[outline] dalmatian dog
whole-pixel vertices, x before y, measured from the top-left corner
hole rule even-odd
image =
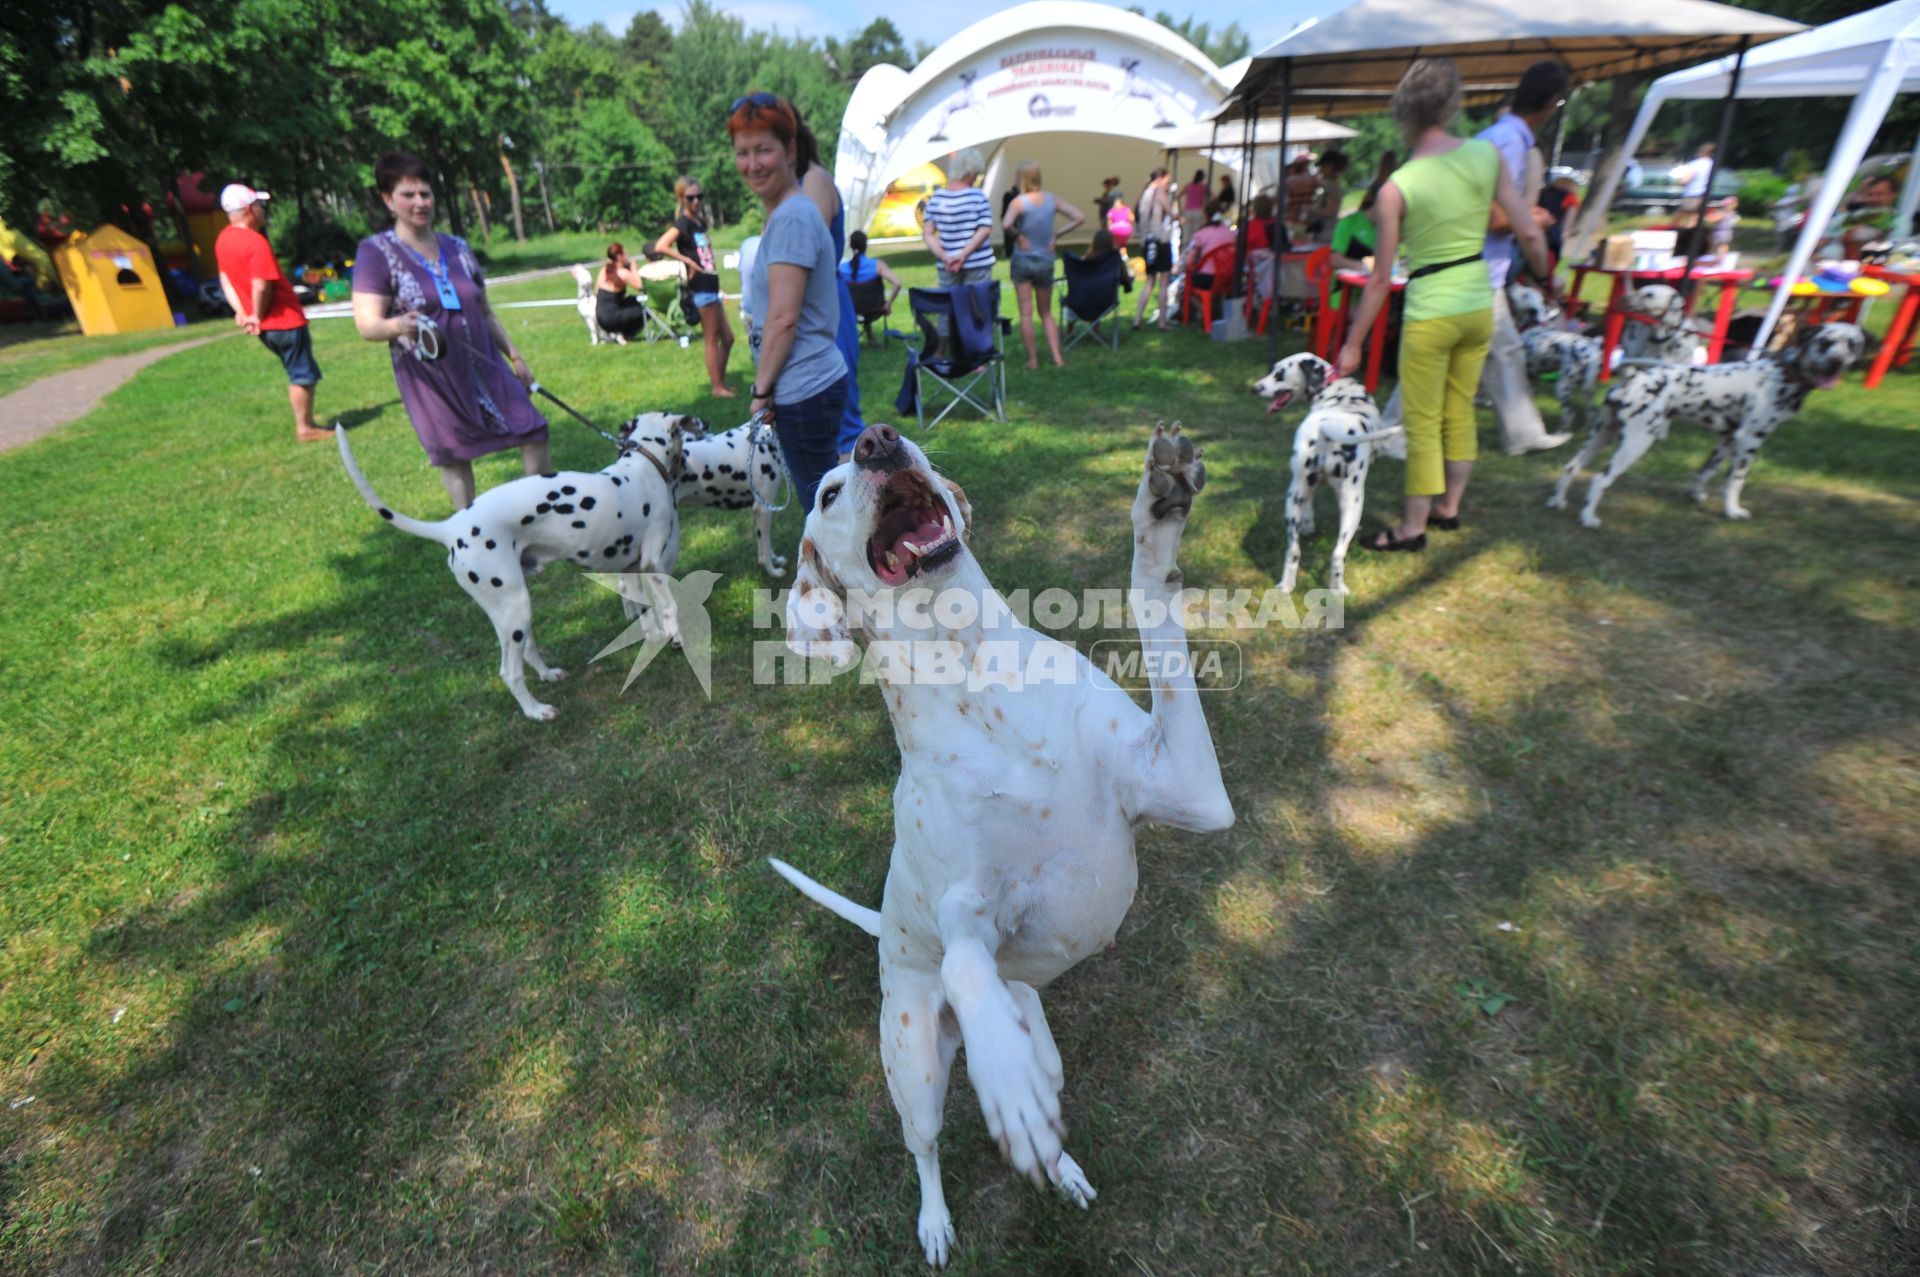
[[[1570,430],[1576,403],[1581,427],[1588,426],[1602,359],[1602,340],[1566,330],[1562,311],[1533,286],[1515,283],[1508,286],[1509,307],[1523,344],[1527,375],[1536,382],[1547,374],[1554,373],[1556,394],[1561,408],[1560,429]]]
[[[1641,286],[1630,294],[1625,309],[1630,313],[1622,332],[1619,346],[1622,366],[1648,366],[1666,364],[1690,366],[1704,336],[1687,312],[1685,296],[1678,290],[1662,283]]]
[[[786,558],[774,552],[771,533],[773,512],[786,467],[772,428],[750,422],[719,434],[686,439],[684,446],[685,463],[678,480],[679,507],[708,506],[729,510],[753,507],[759,565],[769,576],[783,576],[787,570]],[[623,431],[644,419],[636,418]]]
[[[808,516],[787,616],[789,646],[846,668],[859,657],[856,635],[868,641],[864,671],[877,670],[901,754],[891,861],[879,910],[854,903],[780,860],[772,866],[807,896],[878,939],[883,1069],[919,1179],[918,1239],[929,1264],[944,1265],[955,1240],[936,1155],[950,1071],[960,1048],[989,1131],[1013,1166],[1037,1185],[1050,1183],[1084,1209],[1097,1194],[1063,1143],[1063,1067],[1038,992],[1077,963],[1110,947],[1137,888],[1134,828],[1150,822],[1198,832],[1226,829],[1235,820],[1192,673],[1176,598],[1183,582],[1176,555],[1205,469],[1186,435],[1155,429],[1132,504],[1131,600],[1143,645],[1169,658],[1151,662],[1148,710],[1077,652],[1013,619],[966,544],[971,512],[964,492],[932,469],[924,453],[888,426],[870,425],[855,444],[854,459],[826,473]]]
[[[558,682],[566,671],[546,664],[533,638],[528,578],[550,562],[563,560],[606,572],[673,573],[681,539],[674,491],[686,435],[704,433],[704,423],[691,417],[656,412],[637,418],[624,429],[620,458],[598,473],[560,472],[524,477],[481,493],[466,509],[435,523],[395,513],[381,500],[356,463],[344,427],[335,428],[343,463],[352,482],[370,507],[399,530],[446,546],[449,571],[492,621],[501,647],[500,675],[527,718],[553,721],[556,709],[535,699],[525,684],[528,667],[544,682]],[[680,646],[676,610],[670,595],[650,587],[654,606],[621,595],[629,618],[648,622],[648,633]]]
[[[1867,349],[1864,331],[1852,324],[1829,323],[1805,330],[1794,345],[1781,352],[1749,361],[1692,367],[1656,367],[1637,370],[1608,391],[1598,425],[1562,473],[1547,505],[1554,509],[1564,508],[1571,483],[1610,439],[1619,441],[1605,468],[1591,482],[1580,522],[1591,529],[1601,526],[1596,510],[1604,493],[1657,441],[1667,436],[1673,418],[1691,420],[1718,435],[1715,448],[1690,485],[1689,494],[1697,504],[1708,501],[1708,484],[1723,465],[1728,466],[1723,495],[1725,517],[1739,521],[1751,517],[1739,500],[1747,474],[1765,439],[1800,410],[1811,391],[1833,387]]]
[[[1286,507],[1288,546],[1278,590],[1292,592],[1301,558],[1300,539],[1314,533],[1313,497],[1316,487],[1323,482],[1336,490],[1340,521],[1329,574],[1330,589],[1345,595],[1344,561],[1363,509],[1365,477],[1377,442],[1389,456],[1405,457],[1405,436],[1402,426],[1383,427],[1378,409],[1360,380],[1335,377],[1332,364],[1304,352],[1276,362],[1267,376],[1253,383],[1253,393],[1270,400],[1267,411],[1274,414],[1298,399],[1310,407],[1295,434],[1291,476]]]
[[[576,264],[572,269],[572,275],[576,284],[576,309],[586,325],[590,335],[590,344],[596,346],[603,343],[627,345],[625,336],[608,332],[602,328],[597,319],[597,286],[591,267]]]

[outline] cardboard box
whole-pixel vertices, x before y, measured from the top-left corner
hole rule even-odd
[[[1599,265],[1601,269],[1610,271],[1627,270],[1633,266],[1635,254],[1634,237],[1630,234],[1608,236],[1603,242]]]
[[[1210,335],[1213,340],[1223,342],[1232,342],[1244,340],[1248,337],[1245,315],[1245,298],[1232,298],[1224,302],[1224,314],[1211,325]]]

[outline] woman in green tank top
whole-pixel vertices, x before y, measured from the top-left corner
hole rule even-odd
[[[1454,138],[1446,129],[1462,105],[1459,73],[1451,58],[1414,61],[1394,93],[1391,111],[1412,149],[1412,156],[1381,189],[1373,211],[1378,228],[1374,269],[1337,359],[1337,374],[1348,377],[1361,363],[1361,345],[1390,294],[1395,253],[1404,248],[1408,271],[1401,339],[1399,377],[1407,442],[1405,504],[1401,522],[1359,542],[1365,548],[1386,551],[1423,549],[1428,525],[1449,531],[1458,528],[1460,503],[1477,451],[1473,397],[1492,337],[1491,286],[1482,251],[1494,200],[1504,209],[1536,278],[1550,279],[1545,240],[1491,143]]]

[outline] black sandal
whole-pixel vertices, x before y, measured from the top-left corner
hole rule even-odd
[[[1393,528],[1383,528],[1372,536],[1356,542],[1359,547],[1376,552],[1416,552],[1423,551],[1426,545],[1426,536],[1424,532],[1412,538],[1402,539],[1395,536]]]
[[[1449,532],[1459,531],[1461,524],[1461,519],[1459,515],[1451,516],[1441,516],[1437,514],[1430,514],[1427,521],[1428,528]]]

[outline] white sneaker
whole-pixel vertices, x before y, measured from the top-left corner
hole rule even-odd
[[[1534,452],[1550,451],[1569,443],[1574,436],[1569,432],[1545,434],[1531,443],[1508,448],[1507,455],[1518,456]]]

